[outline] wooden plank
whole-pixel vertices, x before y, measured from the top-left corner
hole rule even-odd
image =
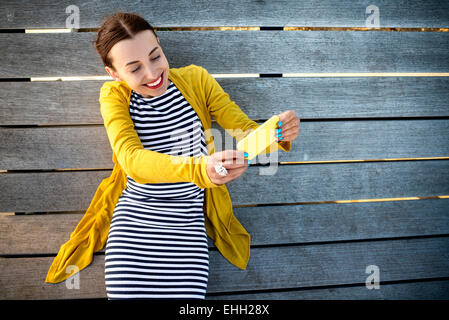
[[[99,100],[100,89],[105,81],[49,81],[39,82],[0,82],[0,97],[2,97],[0,104],[0,125],[52,125],[75,124],[103,124],[103,120],[101,116]]]
[[[80,13],[80,28],[88,28],[98,27],[101,23],[102,17],[118,9],[131,12],[138,12],[154,25],[160,27],[197,26],[309,26],[320,27],[326,26],[339,27],[365,27],[365,21],[368,16],[365,12],[367,7],[373,3],[369,1],[360,1],[342,0],[337,2],[331,1],[320,1],[319,7],[313,0],[297,1],[256,1],[252,2],[207,0],[183,0],[158,2],[156,7],[153,2],[139,2],[137,8],[135,3],[129,3],[118,0],[93,2],[85,0],[71,2],[79,7]],[[379,1],[373,2],[378,6],[380,15],[380,27],[448,27],[448,15],[449,7],[446,2],[434,0],[430,1]],[[66,28],[66,18],[70,15],[65,13],[68,3],[61,1],[41,1],[37,2],[21,0],[22,1],[5,1],[0,9],[0,28]]]
[[[295,290],[264,292],[241,294],[229,294],[207,295],[206,300],[225,300],[229,299],[236,300],[298,300],[302,299],[311,300],[445,300],[449,299],[449,280],[436,280],[432,281],[388,284],[381,284],[379,290],[375,289],[368,290],[366,286],[335,287],[322,289]]]
[[[379,267],[381,281],[386,281],[440,277],[447,277],[449,273],[449,238],[431,238],[429,239],[414,239],[387,241],[340,243],[320,245],[274,247],[252,249],[249,265],[245,271],[240,272],[221,256],[218,263],[214,263],[214,256],[210,268],[209,292],[220,292],[246,290],[256,290],[280,288],[294,288],[312,286],[364,283],[368,276],[365,272],[367,266],[374,265]]]
[[[397,117],[418,117],[449,116],[449,109],[447,103],[449,99],[449,77],[372,77],[298,78],[218,78],[216,80],[242,110],[252,119],[266,119],[269,115],[282,112],[287,109],[294,109],[302,119],[322,119]],[[0,105],[0,125],[28,125],[103,124],[98,101],[100,89],[105,81],[93,81],[4,82],[0,82],[0,95],[3,99]]]
[[[254,163],[294,161],[312,161],[385,159],[439,157],[449,157],[449,119],[436,119],[434,120],[389,120],[301,122],[299,137],[293,142],[291,152],[280,151],[256,157]],[[100,168],[113,168],[112,151],[104,126],[77,126],[70,127],[0,128],[0,154],[0,169],[7,170]],[[213,123],[211,132],[214,136],[216,152],[228,149],[236,149],[236,141],[217,124]]]
[[[252,246],[309,243],[399,237],[436,235],[441,234],[449,234],[449,199],[425,199],[412,201],[397,201],[366,203],[295,205],[233,208],[235,215],[240,222],[251,235],[251,242]],[[76,214],[18,215],[0,217],[0,255],[35,254],[56,254],[60,246],[67,241],[81,218],[82,214]],[[209,238],[209,248],[215,247],[213,241]]]
[[[3,174],[0,180],[0,190],[5,190],[0,194],[0,206],[5,207],[14,207],[16,210],[0,210],[0,211],[17,212],[26,212],[30,211],[47,212],[46,206],[62,208],[62,211],[78,211],[87,209],[96,191],[102,180],[110,176],[112,170],[99,170],[97,171],[89,171],[46,173],[25,173]],[[54,202],[50,203],[45,203],[42,198],[56,198]]]
[[[0,129],[0,140],[4,141],[4,145],[0,147],[0,152],[2,153],[1,168],[12,168],[9,170],[57,168],[61,169],[78,168],[112,168],[114,164],[112,160],[112,150],[104,126],[87,126],[83,127],[37,127],[24,129],[20,128]],[[48,160],[37,160],[42,157]]]
[[[423,239],[409,239],[388,241],[356,242],[274,247],[252,248],[250,260],[246,270],[241,270],[232,265],[217,251],[210,251],[208,293],[225,293],[242,291],[279,289],[358,284],[364,284],[368,276],[365,272],[368,265],[375,265],[379,267],[380,281],[397,281],[436,278],[449,276],[449,238],[425,238]],[[58,284],[48,284],[44,282],[47,271],[54,257],[18,258],[0,258],[0,288],[0,299],[39,299],[100,298],[105,297],[104,272],[104,255],[96,255],[92,264],[79,273],[79,289],[67,289],[65,281]]]
[[[44,300],[48,299],[105,298],[106,294],[104,274],[104,255],[100,256],[96,255],[92,263],[79,274],[80,278],[80,289],[68,289],[65,281],[55,284],[50,284],[45,282],[46,275],[54,257],[16,258],[0,258],[0,268],[3,272],[0,276],[0,299],[5,300],[10,300],[14,299],[27,300],[35,299]]]
[[[449,194],[449,160],[427,160],[424,161],[374,162],[297,165],[261,166],[250,166],[241,177],[227,184],[230,195],[234,205],[270,204],[364,199],[414,197],[425,197]],[[110,176],[110,170],[98,171],[48,172],[36,173],[3,173],[0,182],[0,212],[44,212],[67,211],[82,211],[87,209],[98,186],[103,179]]]
[[[449,45],[449,32],[432,32],[322,31],[310,32],[288,31],[158,31],[163,49],[172,68],[192,64],[202,65],[211,73],[262,73],[331,72],[449,72],[449,56],[447,52]],[[6,78],[107,75],[100,58],[91,43],[96,33],[83,32],[79,33],[0,34],[0,45],[0,54],[4,60],[0,67],[0,77]],[[268,42],[271,49],[266,51]]]
[[[234,180],[227,184],[232,198],[236,204],[293,203],[307,201],[315,201],[369,199],[397,197],[449,195],[449,161],[429,160],[431,161],[410,161],[367,163],[342,163],[328,164],[294,165],[263,167],[255,168],[246,172],[245,182],[241,179]],[[264,194],[262,198],[257,195]]]

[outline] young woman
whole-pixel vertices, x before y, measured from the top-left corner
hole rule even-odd
[[[115,205],[107,236],[105,263],[105,280],[108,299],[172,298],[204,299],[208,282],[209,262],[207,235],[211,237],[222,254],[233,264],[244,270],[249,258],[249,235],[232,214],[232,205],[225,184],[242,175],[247,168],[248,162],[243,152],[235,150],[214,151],[213,138],[208,132],[211,126],[211,115],[224,129],[239,129],[246,131],[257,128],[258,124],[247,117],[222,89],[205,68],[193,65],[180,68],[170,68],[159,39],[151,25],[139,15],[119,12],[105,20],[99,30],[95,45],[108,73],[115,81],[106,82],[101,89],[100,98],[101,112],[116,165],[106,185],[100,186],[102,196],[106,198],[114,183],[120,187],[118,168],[123,169],[126,180],[126,186],[116,202],[108,200]],[[288,152],[299,131],[299,121],[294,111],[289,110],[279,115],[282,133],[278,146]],[[101,224],[87,217],[91,237],[78,238],[100,239],[93,251],[103,246],[108,224],[106,217]],[[46,282],[53,282],[60,271],[50,272]],[[61,257],[83,269],[91,260],[87,259],[79,264]],[[58,257],[64,254],[62,249],[53,266],[65,266]],[[65,251],[70,256],[75,246],[73,242]],[[101,202],[96,194],[90,208]],[[96,232],[103,235],[95,237]]]

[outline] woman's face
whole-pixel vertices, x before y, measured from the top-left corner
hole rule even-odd
[[[133,38],[120,41],[112,47],[108,55],[112,60],[112,64],[115,70],[108,67],[104,67],[111,77],[118,81],[124,80],[130,88],[147,98],[158,96],[162,94],[167,90],[169,83],[168,77],[169,75],[169,65],[158,40],[151,30],[145,30],[136,34]],[[159,85],[150,85],[159,83]]]

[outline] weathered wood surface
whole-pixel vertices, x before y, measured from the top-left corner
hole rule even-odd
[[[435,157],[449,157],[449,119],[436,119],[434,120],[401,120],[333,121],[313,122],[303,121],[300,125],[300,136],[293,142],[291,151],[287,152],[280,150],[267,155],[260,155],[254,160],[259,163],[293,161],[359,160]],[[0,169],[9,170],[100,168],[113,168],[112,151],[105,128],[101,126],[76,126],[68,127],[0,128],[0,154]],[[236,149],[236,141],[218,125],[214,123],[211,131],[215,138],[215,150]]]
[[[364,203],[300,204],[304,202],[410,197],[424,197],[449,194],[449,160],[411,161],[290,165],[275,167],[250,166],[244,177],[228,184],[236,216],[252,236],[251,258],[247,270],[239,270],[223,258],[209,238],[211,260],[208,293],[209,299],[449,299],[449,199],[429,199]],[[82,169],[68,172],[9,172],[0,175],[0,211],[53,213],[0,216],[0,299],[44,299],[105,298],[104,273],[104,250],[95,256],[94,263],[80,273],[80,290],[68,290],[64,282],[53,286],[44,282],[47,271],[60,245],[66,241],[89,204],[101,180],[110,176],[112,155],[99,111],[98,96],[102,81],[38,82],[0,82],[0,126],[37,125],[77,125],[56,127],[1,128],[0,169],[21,170]],[[217,79],[221,85],[251,118],[260,121],[287,109],[294,109],[303,120],[300,135],[291,153],[280,152],[275,161],[363,160],[389,158],[442,157],[449,155],[449,120],[440,117],[448,117],[449,77],[363,77],[299,78],[261,78]],[[325,31],[161,31],[157,32],[172,68],[193,64],[202,65],[211,73],[436,72],[449,72],[449,32]],[[107,3],[81,0],[70,3],[80,7],[81,28],[97,28],[104,16],[118,9],[140,13],[157,27],[196,26],[272,26],[365,27],[367,2],[325,1],[317,7],[313,1],[237,2],[179,0],[154,4],[150,2],[136,4],[113,0]],[[0,78],[107,75],[90,42],[97,35],[93,32],[49,34],[6,33],[0,33],[1,54]],[[449,28],[449,2],[433,1],[378,1],[381,27]],[[20,1],[5,1],[0,8],[0,28],[65,28],[67,4],[59,1]],[[369,290],[364,286],[368,264],[380,267],[381,290]],[[414,121],[389,118],[420,117]],[[237,207],[247,205],[264,204],[269,206]],[[179,18],[179,7],[186,8]]]
[[[375,162],[292,165],[250,166],[244,174],[243,178],[229,182],[227,186],[234,205],[253,204],[269,204],[381,198],[414,197],[423,197],[449,194],[449,160],[427,160],[425,161]],[[0,183],[0,212],[37,212],[78,211],[87,209],[96,190],[103,179],[110,176],[111,170],[101,170],[97,171],[85,171],[29,173],[11,173],[3,174]]]
[[[445,234],[449,234],[449,199],[425,199],[421,200],[336,204],[293,205],[252,207],[234,207],[234,213],[237,218],[251,235],[251,242],[252,246],[309,243],[418,236],[427,236]],[[56,254],[62,244],[67,241],[83,215],[79,213],[72,214],[16,215],[0,217],[0,255],[9,255]],[[209,248],[215,247],[213,241],[209,238]]]
[[[289,31],[159,31],[161,45],[172,68],[192,64],[202,65],[211,73],[262,73],[333,72],[449,72],[449,56],[447,52],[449,45],[449,32],[436,32],[320,31],[309,32]],[[7,78],[106,75],[104,67],[91,42],[95,37],[95,32],[82,33],[0,34],[0,42],[9,44],[0,47],[0,53],[3,62],[0,66],[0,77]]]
[[[449,299],[449,280],[430,280],[432,281],[420,282],[385,284],[382,283],[379,290],[373,289],[369,290],[365,285],[344,287],[336,287],[320,289],[293,290],[283,291],[261,292],[241,294],[220,294],[206,295],[206,299],[213,300],[224,300],[228,299],[239,300],[268,300],[298,300],[302,299],[313,300],[406,300],[410,299],[419,300],[445,300]]]
[[[117,0],[109,1],[97,1],[79,0],[69,2],[79,7],[80,15],[80,28],[92,28],[99,27],[104,16],[112,13],[119,9],[123,11],[139,13],[155,26],[160,27],[199,26],[297,26],[330,27],[366,27],[365,21],[372,12],[366,13],[366,8],[374,3],[379,9],[381,27],[449,27],[448,19],[449,6],[446,1],[433,0],[429,1],[397,1],[379,0],[374,2],[345,0],[335,1],[320,1],[319,5],[314,1],[310,0],[302,1],[240,1],[198,0],[156,1],[130,2]],[[22,1],[3,1],[0,10],[0,28],[66,28],[66,20],[68,15],[65,8],[70,4],[63,1]],[[178,8],[182,8],[181,15]]]
[[[252,248],[249,264],[246,270],[241,270],[232,265],[217,251],[210,251],[210,267],[208,293],[222,293],[255,290],[269,290],[273,289],[356,284],[363,284],[368,276],[365,272],[367,266],[376,265],[380,270],[380,281],[397,281],[424,278],[449,277],[449,237],[439,238],[405,239],[382,241],[370,241],[273,247]],[[65,281],[58,284],[48,284],[43,281],[54,257],[20,258],[0,258],[0,299],[44,299],[97,298],[106,296],[104,280],[104,255],[96,255],[92,264],[80,272],[80,289],[67,289]],[[413,299],[413,292],[409,292],[408,298]]]
[[[330,119],[409,117],[422,117],[449,116],[449,77],[366,77],[304,78],[216,78],[217,81],[241,109],[252,119],[267,119],[269,115],[278,113],[293,108],[302,119]],[[30,125],[103,124],[98,100],[100,89],[105,81],[91,81],[15,82],[0,82],[0,125]]]

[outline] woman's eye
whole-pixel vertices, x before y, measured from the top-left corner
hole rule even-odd
[[[140,69],[140,66],[135,69],[130,72],[134,73]],[[151,59],[153,61],[159,59],[161,56],[160,55],[156,57]]]

